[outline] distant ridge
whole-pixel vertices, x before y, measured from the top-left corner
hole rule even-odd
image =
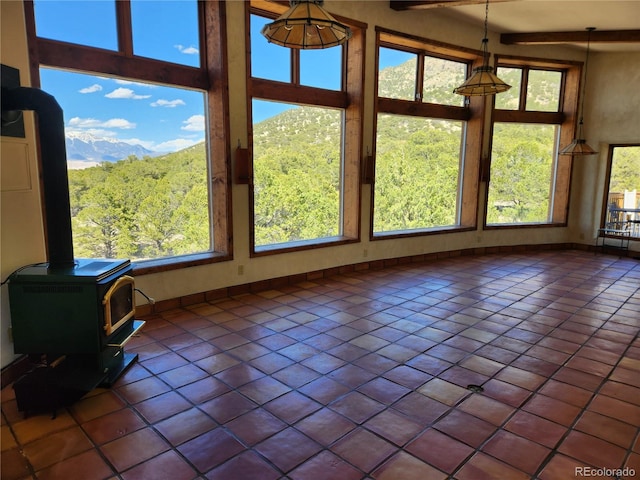
[[[87,167],[102,162],[115,162],[126,158],[132,155],[142,158],[145,156],[157,156],[162,154],[148,149],[139,144],[132,144],[106,137],[98,137],[85,132],[67,132],[65,135],[65,140],[68,162],[72,162],[75,168],[81,168],[84,162]]]

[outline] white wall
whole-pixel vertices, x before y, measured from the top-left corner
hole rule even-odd
[[[604,181],[601,161],[594,157],[581,162],[574,168],[569,228],[511,229],[504,231],[477,231],[373,242],[368,241],[371,187],[364,184],[362,195],[361,243],[257,258],[249,258],[249,199],[247,185],[234,185],[232,190],[234,245],[234,261],[136,277],[136,285],[158,301],[224,287],[366,261],[475,247],[573,242],[591,243],[598,221],[594,205],[599,209]],[[452,22],[434,10],[419,12],[396,12],[390,9],[387,1],[327,1],[325,5],[331,12],[367,23],[363,151],[371,149],[373,134],[373,89],[375,74],[375,25],[457,45],[479,49],[482,36],[481,28]],[[589,142],[640,141],[640,112],[631,107],[640,104],[639,94],[633,86],[640,84],[638,76],[639,55],[602,55],[595,56],[589,66],[589,95],[588,112],[596,112],[585,116]],[[29,136],[16,148],[13,140],[2,139],[2,155],[3,175],[7,159],[29,165],[31,184],[17,191],[2,191],[2,280],[17,267],[43,260],[45,255],[42,232],[33,130],[29,127]],[[234,146],[239,138],[242,145],[247,146],[247,131],[244,29],[244,7],[242,2],[227,2],[227,19],[233,27],[228,29],[229,47],[230,135]],[[2,17],[2,62],[20,68],[24,80],[28,79],[28,62],[21,2],[2,0],[0,4]],[[491,35],[489,46],[496,53],[583,61],[584,51],[561,47],[521,47],[500,45],[498,35]],[[2,286],[2,367],[14,357],[6,333],[10,323],[7,304],[7,286]],[[612,81],[608,74],[614,70],[622,73],[615,75],[614,88],[606,88]],[[9,180],[17,178],[15,173],[8,176]],[[243,266],[243,275],[239,274],[239,266]]]

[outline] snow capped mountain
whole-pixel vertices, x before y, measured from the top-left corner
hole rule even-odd
[[[98,137],[86,132],[69,131],[65,133],[66,141],[67,161],[75,168],[80,168],[93,166],[101,162],[115,162],[126,158],[131,155],[135,155],[139,158],[146,156],[155,156],[159,154],[146,148],[139,144],[131,144],[119,140],[106,137]]]

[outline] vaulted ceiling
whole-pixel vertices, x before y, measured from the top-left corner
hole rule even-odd
[[[587,38],[587,27],[596,27],[590,38],[592,51],[640,51],[640,1],[635,0],[489,0],[489,30],[501,33],[501,42],[506,43],[568,44],[585,49]],[[397,11],[437,9],[444,14],[459,20],[480,25],[484,24],[486,0],[390,0],[390,7]]]

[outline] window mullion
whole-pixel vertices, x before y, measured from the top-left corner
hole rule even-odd
[[[120,0],[115,2],[116,6],[116,16],[118,39],[118,48],[120,52],[129,57],[133,57],[133,42],[131,8],[130,0]]]

